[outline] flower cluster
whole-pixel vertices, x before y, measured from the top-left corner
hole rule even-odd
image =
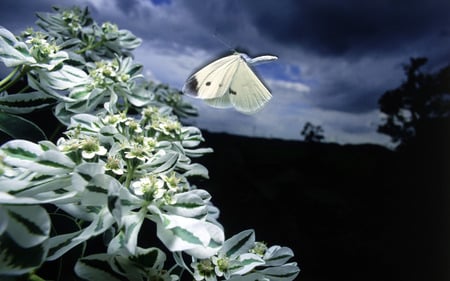
[[[94,237],[103,235],[106,247],[105,252],[81,257],[74,266],[76,274],[84,280],[107,280],[114,276],[114,280],[155,280],[174,281],[179,279],[180,272],[187,271],[197,280],[229,280],[236,281],[273,280],[292,281],[299,272],[297,264],[287,262],[293,255],[290,249],[277,246],[269,247],[255,240],[253,231],[244,231],[225,241],[224,229],[218,221],[219,211],[211,202],[211,196],[207,191],[190,184],[188,179],[193,176],[208,178],[208,169],[190,159],[213,151],[200,146],[204,140],[198,127],[183,126],[180,118],[196,115],[196,110],[183,100],[180,91],[164,85],[143,81],[142,66],[134,62],[130,53],[142,41],[131,33],[107,22],[99,25],[92,20],[87,9],[74,8],[66,10],[55,8],[56,13],[39,13],[38,25],[44,30],[36,32],[30,29],[16,37],[6,29],[0,27],[0,61],[14,69],[0,83],[0,114],[2,118],[10,118],[17,127],[26,126],[35,132],[39,141],[13,139],[0,146],[0,241],[3,257],[0,261],[0,277],[32,274],[45,262],[59,259],[72,249]],[[48,108],[67,129],[55,143],[46,139],[44,132],[36,125],[16,115]],[[153,223],[156,227],[156,236],[174,257],[176,265],[169,270],[165,269],[166,254],[156,247],[140,248],[138,237],[145,237],[143,223]],[[58,225],[54,225],[46,208],[53,204],[56,213],[72,219],[75,231],[67,233],[59,232]],[[19,80],[27,85],[21,89],[14,87]],[[186,264],[182,255],[189,255],[191,263]],[[23,262],[22,253],[27,253],[26,263]],[[32,275],[29,279],[41,279]]]
[[[280,280],[287,281],[294,280],[299,272],[299,268],[295,262],[287,263],[293,256],[292,250],[286,247],[274,246],[268,248],[265,243],[255,241],[255,235],[253,230],[247,230],[235,235],[226,241],[218,253],[207,259],[197,259],[189,265],[194,271],[192,274],[197,281],[238,280],[246,281],[261,280]]]

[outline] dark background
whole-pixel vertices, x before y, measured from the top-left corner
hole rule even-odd
[[[367,281],[414,280],[450,280],[449,211],[449,167],[448,130],[429,137],[425,143],[418,143],[400,151],[393,151],[377,145],[345,145],[261,139],[204,132],[206,145],[213,148],[215,152],[195,160],[204,164],[209,169],[210,179],[196,181],[198,186],[211,192],[214,204],[221,210],[220,222],[224,225],[227,238],[247,228],[255,228],[257,241],[264,241],[269,245],[291,246],[301,270],[298,280],[311,281],[363,280]]]

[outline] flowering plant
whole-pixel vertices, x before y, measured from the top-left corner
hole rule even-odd
[[[129,53],[141,43],[133,34],[110,23],[99,25],[92,19],[87,9],[55,9],[55,13],[38,14],[41,31],[27,30],[17,37],[4,28],[0,28],[0,60],[13,70],[0,82],[0,130],[11,138],[0,147],[0,276],[4,279],[40,280],[39,268],[47,262],[60,259],[71,250],[101,235],[105,245],[103,252],[86,255],[81,254],[74,266],[75,273],[83,280],[180,280],[183,274],[189,274],[196,280],[294,280],[300,271],[295,262],[288,262],[294,255],[288,247],[270,246],[256,241],[254,230],[246,230],[226,240],[223,227],[218,221],[219,211],[212,203],[210,193],[191,184],[188,179],[193,176],[208,178],[208,169],[191,159],[213,151],[200,145],[204,140],[198,128],[181,124],[182,118],[196,115],[195,109],[183,100],[180,92],[167,86],[145,81],[141,74],[142,66],[135,63]],[[49,140],[39,126],[21,116],[27,113],[50,109],[65,130],[56,141]],[[139,239],[145,235],[143,225],[150,222],[156,226],[156,236],[167,249],[140,246]],[[68,217],[76,227],[75,231],[63,232],[53,220],[58,216]],[[168,252],[172,254],[175,264],[168,268],[166,262]]]

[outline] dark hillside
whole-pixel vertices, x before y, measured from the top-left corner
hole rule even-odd
[[[448,247],[444,236],[450,237],[445,224],[447,175],[436,169],[432,162],[425,165],[415,163],[411,157],[374,145],[342,145],[259,139],[204,132],[206,145],[213,148],[215,152],[196,160],[206,165],[210,173],[210,179],[197,182],[199,186],[212,192],[214,202],[221,211],[220,221],[224,224],[228,237],[246,228],[255,228],[258,240],[273,244],[286,245],[293,249],[302,271],[298,279],[303,281],[372,280],[442,280],[447,260],[443,254]],[[435,180],[429,181],[431,175]]]

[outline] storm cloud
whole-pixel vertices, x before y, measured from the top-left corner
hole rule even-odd
[[[273,97],[265,109],[253,116],[248,116],[229,110],[221,111],[209,108],[196,100],[190,100],[199,108],[200,117],[191,121],[206,129],[248,135],[293,139],[298,138],[302,125],[308,121],[323,127],[328,140],[343,142],[369,142],[386,144],[387,138],[375,132],[380,119],[378,113],[378,99],[385,91],[399,86],[403,79],[403,66],[412,57],[424,56],[430,58],[425,70],[435,71],[450,62],[450,16],[450,0],[377,1],[285,0],[281,1],[263,0],[256,1],[244,0],[152,0],[116,0],[42,1],[6,0],[1,3],[0,24],[16,32],[32,24],[36,20],[33,16],[36,11],[49,11],[52,4],[63,6],[88,5],[95,19],[99,22],[109,21],[118,24],[120,28],[128,29],[144,40],[142,46],[135,51],[136,60],[144,65],[144,72],[149,78],[181,88],[186,78],[199,67],[234,49],[244,50],[251,56],[266,54],[278,55],[279,61],[254,68],[272,91]]]

